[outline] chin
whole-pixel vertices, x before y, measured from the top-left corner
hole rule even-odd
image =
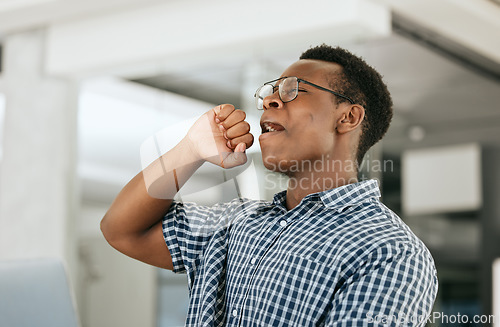
[[[263,163],[266,169],[267,169],[274,172],[283,174],[288,175],[289,169],[292,163],[292,161],[283,158],[275,155],[273,154],[266,154],[263,150],[262,155],[262,157]]]
[[[278,169],[279,159],[275,156],[271,154],[266,154],[266,153],[263,149],[262,152],[262,159],[264,167],[269,170],[273,171],[277,171]]]

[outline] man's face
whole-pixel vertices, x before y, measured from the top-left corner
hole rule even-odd
[[[299,83],[299,92],[297,98],[290,102],[285,103],[281,101],[277,92],[265,98],[264,103],[264,111],[260,120],[263,133],[259,138],[264,164],[270,170],[288,173],[298,164],[306,160],[312,162],[334,156],[334,150],[336,135],[335,131],[337,119],[340,117],[335,98],[331,93],[318,89],[305,83]],[[315,60],[299,60],[284,71],[281,77],[287,77],[294,76],[324,87],[330,88],[326,75],[341,71],[341,67],[337,64]],[[276,131],[265,131],[270,126]]]

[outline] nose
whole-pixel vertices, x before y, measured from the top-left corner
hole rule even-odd
[[[263,106],[264,110],[271,109],[269,108],[282,109],[283,107],[283,103],[281,100],[277,91],[270,95],[264,98],[263,102]]]

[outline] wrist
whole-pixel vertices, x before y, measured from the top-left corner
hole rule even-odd
[[[190,135],[186,135],[179,143],[176,147],[178,147],[181,153],[179,153],[184,159],[187,163],[199,163],[200,165],[204,163],[204,158],[200,155],[196,145],[193,141],[189,136]]]

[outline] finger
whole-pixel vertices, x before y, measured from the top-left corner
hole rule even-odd
[[[246,150],[246,143],[242,143],[244,142],[240,143],[239,143],[234,150],[235,152],[239,152],[244,153]]]
[[[235,138],[228,141],[228,142],[231,146],[230,148],[234,149],[237,145],[241,143],[245,143],[247,149],[251,147],[254,141],[254,138],[252,134],[248,133],[246,134]]]
[[[226,130],[225,129],[226,135],[229,139],[232,139],[243,135],[249,133],[250,129],[250,127],[249,123],[245,121],[242,121]]]
[[[210,117],[215,120],[215,121],[217,124],[221,122],[220,121],[217,117],[217,116],[221,109],[221,107],[220,105],[213,108],[212,107],[212,112],[209,112],[209,117]]]
[[[238,109],[231,112],[231,113],[222,123],[223,127],[227,129],[228,129],[240,122],[244,121],[246,117],[246,115],[244,111]]]
[[[219,130],[222,134],[225,139],[228,140],[228,138],[226,130],[222,125],[223,124],[219,124],[218,126]]]
[[[227,156],[224,160],[222,164],[222,167],[226,168],[230,168],[241,165],[245,164],[247,161],[247,157],[245,152],[234,152]]]
[[[215,110],[216,112],[216,116],[221,122],[225,120],[235,109],[235,108],[233,105],[229,104],[223,104],[217,107],[220,109]]]

